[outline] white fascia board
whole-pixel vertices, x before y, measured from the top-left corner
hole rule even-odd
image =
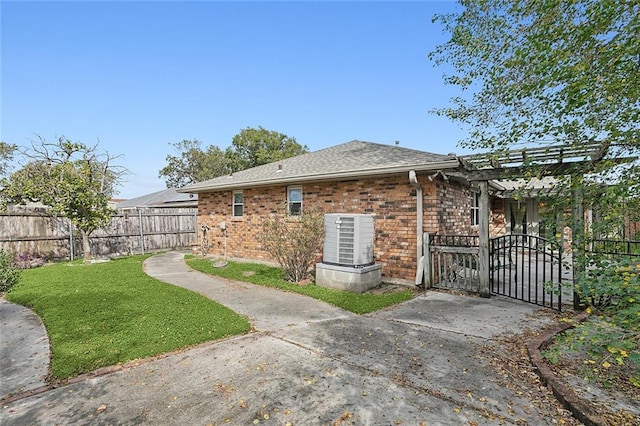
[[[443,170],[456,168],[460,165],[457,159],[453,159],[428,164],[406,165],[373,169],[367,169],[341,173],[328,173],[293,176],[280,179],[276,179],[272,178],[241,182],[233,182],[233,176],[228,176],[230,182],[215,185],[197,184],[193,184],[177,190],[178,192],[189,193],[193,193],[212,192],[226,190],[289,184],[294,183],[301,183],[313,181],[334,181],[353,178],[402,173],[406,173],[411,170],[420,171],[426,171]]]

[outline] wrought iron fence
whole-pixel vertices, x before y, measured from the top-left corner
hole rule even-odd
[[[591,252],[601,254],[620,255],[640,257],[640,241],[628,240],[602,239],[597,239],[592,242],[590,249]]]

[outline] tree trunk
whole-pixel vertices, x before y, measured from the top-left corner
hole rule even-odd
[[[91,249],[90,244],[89,235],[90,234],[85,231],[81,230],[83,253],[83,257],[85,262],[87,262],[91,260]]]

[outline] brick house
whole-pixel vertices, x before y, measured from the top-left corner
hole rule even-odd
[[[198,228],[205,224],[209,227],[210,254],[231,258],[264,261],[273,261],[269,253],[263,250],[257,237],[262,229],[262,219],[267,215],[278,212],[285,206],[292,217],[300,213],[301,209],[317,205],[326,213],[356,213],[373,215],[375,228],[374,249],[375,260],[382,265],[382,277],[385,282],[413,283],[418,261],[418,245],[423,231],[442,234],[477,234],[472,206],[474,199],[470,184],[462,179],[449,178],[445,171],[459,168],[460,164],[456,155],[441,155],[400,147],[360,141],[357,140],[187,186],[179,192],[198,193]]]

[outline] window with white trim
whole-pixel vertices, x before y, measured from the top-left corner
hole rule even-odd
[[[242,217],[243,215],[243,210],[244,206],[243,199],[243,192],[241,191],[233,191],[233,207],[232,205],[233,213],[233,217]]]
[[[480,211],[479,204],[479,192],[475,191],[472,191],[471,194],[471,225],[474,226],[478,226],[479,224],[479,209]]]
[[[302,186],[291,186],[287,188],[287,215],[300,215],[302,211]]]

